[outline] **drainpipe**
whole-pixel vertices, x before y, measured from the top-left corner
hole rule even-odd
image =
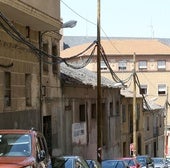
[[[39,47],[40,51],[39,64],[39,121],[40,121],[39,125],[39,129],[42,133],[43,131],[43,120],[42,120],[43,118],[42,113],[43,115],[42,110],[42,102],[43,104],[42,99],[43,101],[42,94],[42,80],[43,66],[43,57],[41,53],[42,47],[42,34],[39,30]]]

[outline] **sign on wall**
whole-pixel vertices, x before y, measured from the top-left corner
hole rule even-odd
[[[80,122],[82,123],[73,123],[72,126],[72,142],[78,144],[86,144],[87,142],[87,138],[86,123],[84,122]]]

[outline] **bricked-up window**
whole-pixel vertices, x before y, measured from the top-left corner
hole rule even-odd
[[[140,93],[141,94],[147,94],[147,85],[140,85],[140,91],[139,89]]]
[[[52,48],[52,55],[56,57],[53,57],[52,60],[53,64],[52,67],[53,73],[58,73],[58,69],[57,56],[57,52],[58,54],[57,50],[57,46],[55,45],[53,45]]]
[[[166,85],[164,84],[159,84],[158,87],[158,95],[165,95],[166,93]]]
[[[7,107],[11,106],[11,73],[9,72],[5,72],[4,77],[4,87],[5,85],[4,90],[5,88],[4,93],[4,101],[5,105],[4,103],[5,107]]]
[[[48,57],[43,55],[43,71],[49,72],[48,71]],[[48,43],[44,43],[43,46],[43,51],[47,53],[48,53]]]
[[[91,104],[91,117],[92,119],[96,119],[96,104]]]
[[[31,74],[25,74],[25,92],[26,102],[26,106],[31,106]]]
[[[81,105],[79,107],[79,116],[80,122],[84,122],[85,120],[85,104]]]

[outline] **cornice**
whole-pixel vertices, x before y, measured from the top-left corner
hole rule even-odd
[[[60,29],[62,24],[61,25],[61,21],[54,18],[31,6],[25,3],[20,1],[21,0],[0,0],[0,4],[2,3],[3,5],[10,6],[10,7],[15,9],[27,15],[32,16],[32,17],[37,19],[45,23],[57,28],[58,29]]]

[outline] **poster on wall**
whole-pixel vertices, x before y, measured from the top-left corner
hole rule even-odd
[[[82,123],[73,123],[72,126],[72,142],[78,144],[82,144],[82,145],[87,143],[87,138],[86,123],[84,122],[80,122]]]

